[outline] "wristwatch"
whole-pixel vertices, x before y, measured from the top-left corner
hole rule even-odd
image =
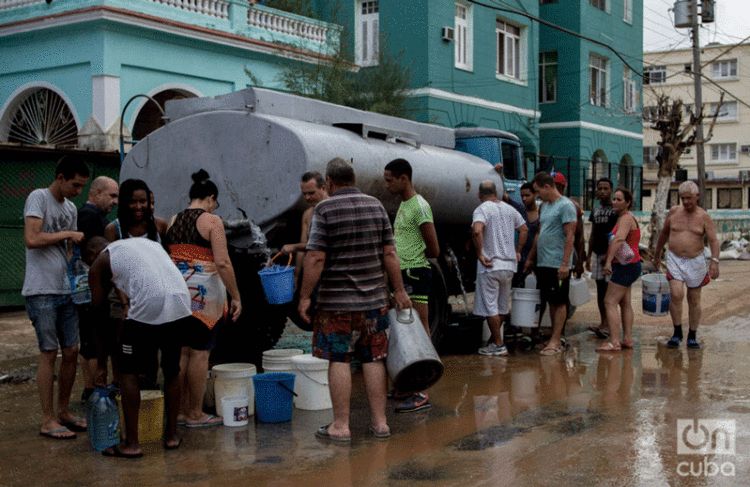
[[[720,263],[720,260],[717,258],[713,258],[713,256],[711,260],[717,263]]]

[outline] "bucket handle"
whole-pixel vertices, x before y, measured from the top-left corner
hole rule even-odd
[[[293,396],[298,397],[298,394],[294,392],[294,391],[290,389],[280,381],[276,381],[278,385],[285,389],[293,395]]]
[[[411,324],[414,322],[413,309],[414,308],[408,308],[409,312],[409,314],[408,319],[404,320],[400,317],[399,311],[404,311],[402,310],[397,310],[396,315],[396,317],[397,321],[403,324]]]
[[[666,289],[664,288],[663,283],[660,278],[659,283],[659,290],[660,294],[667,294],[671,293],[671,290],[669,284],[669,280],[667,279]],[[657,276],[659,275],[666,274],[657,270]]]
[[[305,371],[298,369],[296,370],[301,373],[303,375],[308,379],[313,382],[323,386],[327,386],[330,384],[326,381],[327,382],[321,382],[307,374]]]
[[[267,268],[270,267],[274,260],[283,252],[279,252],[271,258],[268,262],[265,267]],[[288,262],[285,268],[289,268],[290,265],[292,260],[292,255],[290,252]]]

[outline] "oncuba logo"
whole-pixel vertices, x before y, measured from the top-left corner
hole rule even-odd
[[[703,455],[703,459],[680,462],[677,466],[677,473],[681,476],[703,476],[712,477],[720,474],[724,476],[735,477],[735,467],[733,463],[726,461],[722,462],[715,459],[713,455],[735,455],[736,424],[734,420],[716,419],[685,419],[677,421],[677,454]]]

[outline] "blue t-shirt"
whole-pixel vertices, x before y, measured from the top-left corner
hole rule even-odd
[[[577,217],[574,204],[567,197],[562,197],[553,203],[545,202],[540,209],[540,225],[537,243],[537,266],[540,267],[558,268],[562,265],[565,240],[564,223],[577,222]]]

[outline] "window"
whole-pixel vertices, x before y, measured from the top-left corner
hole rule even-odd
[[[717,209],[742,209],[742,188],[717,188]]]
[[[522,79],[521,72],[521,51],[521,28],[498,19],[496,25],[497,47],[497,63],[496,70],[497,74],[517,79]]]
[[[540,0],[540,4],[546,4],[557,3],[558,0]]]
[[[623,20],[628,23],[632,24],[633,16],[633,0],[623,0]]]
[[[645,166],[650,168],[654,168],[658,167],[658,162],[655,157],[659,154],[660,147],[656,146],[643,146],[643,161]]]
[[[712,67],[712,77],[715,79],[737,78],[737,60],[728,60],[726,61],[713,62]]]
[[[644,74],[643,83],[645,85],[649,85],[662,84],[666,82],[666,66],[651,66],[653,67],[644,68],[643,76]]]
[[[735,122],[738,120],[737,103],[735,100],[730,102],[723,102],[719,111],[717,119],[717,122]],[[716,113],[718,107],[718,103],[709,103],[707,109],[706,116],[711,117]]]
[[[359,65],[364,66],[374,66],[378,64],[379,44],[379,4],[378,0],[365,0],[358,3],[358,17],[356,23],[356,37],[357,41],[356,46],[356,60]]]
[[[608,12],[609,10],[609,0],[589,0],[591,5],[595,7]]]
[[[590,54],[590,103],[595,106],[603,107],[607,107],[608,78],[607,74],[608,66],[608,60],[594,54]]]
[[[473,50],[472,11],[470,5],[457,2],[455,5],[455,51],[454,59],[456,68],[470,70],[473,68],[473,58],[472,54]]]
[[[637,83],[632,77],[630,69],[627,67],[623,67],[623,108],[626,113],[634,113],[638,104],[638,98]]]
[[[548,52],[540,52],[539,57],[539,103],[555,103],[557,100],[557,77],[558,79],[557,51],[552,51]]]
[[[736,143],[725,143],[723,144],[711,144],[711,162],[718,163],[733,163],[737,162]]]
[[[703,209],[709,210],[713,209],[713,191],[710,187],[705,190]]]

